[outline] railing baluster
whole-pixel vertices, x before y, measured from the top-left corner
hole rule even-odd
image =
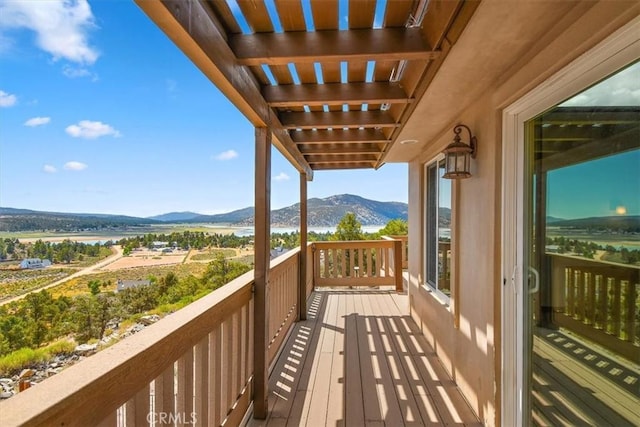
[[[126,427],[135,427],[135,421],[136,423],[135,414],[136,414],[135,407],[135,396],[134,396],[126,402],[124,409],[124,422]]]
[[[565,268],[566,276],[565,278],[566,282],[565,289],[566,287],[566,300],[565,313],[569,316],[573,316],[574,312],[573,313],[574,307],[574,293],[573,289],[574,273],[573,269],[569,268]]]
[[[210,339],[211,347],[209,364],[210,368],[209,400],[210,404],[209,413],[209,425],[214,426],[219,426],[223,420],[221,406],[222,408],[222,360],[221,355],[223,350],[222,343],[222,324],[218,324],[210,334]]]
[[[176,375],[177,381],[176,412],[178,414],[191,414],[193,411],[193,348],[190,348],[178,361],[177,371]]]
[[[576,287],[577,295],[576,299],[575,318],[581,322],[584,318],[585,296],[584,290],[586,282],[585,277],[585,273],[581,271],[577,271],[576,278]]]
[[[368,248],[365,249],[367,260],[366,271],[366,275],[367,277],[371,277],[373,268],[372,249]]]
[[[136,427],[141,426],[149,426],[153,416],[150,409],[150,387],[148,383],[145,387],[136,393],[134,400],[135,414],[134,418]]]
[[[589,273],[585,273],[585,280],[587,283],[587,310],[585,318],[585,323],[591,325],[595,325],[596,313],[596,293],[594,281],[594,276],[592,272],[587,272]]]
[[[629,280],[620,280],[621,294],[621,299],[620,306],[621,310],[620,317],[621,321],[620,330],[620,339],[627,341],[631,341],[631,337],[633,337],[633,316],[630,314],[633,313],[633,306],[630,302],[634,301],[633,296],[632,287]]]
[[[324,249],[318,252],[323,255],[324,265],[324,277],[327,278],[331,277],[329,272],[330,260],[331,250],[329,249],[324,250]]]
[[[227,415],[232,402],[232,381],[229,375],[227,374],[231,365],[233,356],[232,353],[232,340],[231,321],[229,317],[223,322],[222,333],[223,346],[222,353],[222,364],[224,372],[221,379],[223,384],[222,389],[222,408],[223,418]]]
[[[608,298],[607,289],[607,282],[603,275],[596,275],[596,283],[598,290],[598,318],[596,325],[599,329],[606,330],[607,318],[607,302]]]
[[[350,249],[343,249],[335,251],[340,253],[340,271],[336,273],[336,277],[346,277],[350,275],[346,273],[351,268],[350,263],[352,254]]]
[[[613,293],[612,319],[613,325],[613,330],[612,332],[614,336],[619,337],[621,329],[621,289],[622,281],[620,280],[612,279]]]
[[[231,345],[232,353],[232,368],[230,375],[232,378],[232,403],[236,400],[240,393],[240,360],[239,358],[241,353],[240,348],[241,341],[240,336],[240,309],[232,315],[232,347]]]
[[[195,384],[195,393],[194,412],[196,415],[196,421],[198,426],[206,426],[208,418],[208,404],[209,400],[208,389],[208,380],[209,368],[208,364],[209,360],[209,337],[205,336],[196,346],[195,351],[195,376],[194,380]]]

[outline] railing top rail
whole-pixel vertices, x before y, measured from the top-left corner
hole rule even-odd
[[[358,247],[381,248],[392,248],[393,246],[394,240],[352,240],[350,241],[324,241],[314,242],[314,245],[321,248],[325,247],[328,248],[354,248]]]
[[[388,240],[408,240],[408,235],[385,235],[381,236],[381,239]]]
[[[206,296],[150,326],[142,332],[128,338],[100,352],[48,379],[43,383],[0,403],[3,425],[53,425],[53,419],[56,425],[96,425],[124,403],[123,396],[130,397],[160,374],[168,364],[179,358],[185,350],[199,342],[213,327],[251,299],[254,274],[253,269]]]
[[[602,260],[596,260],[579,257],[570,255],[562,254],[551,252],[545,252],[545,256],[546,255],[556,258],[564,262],[571,262],[579,266],[600,267],[609,268],[614,267],[618,268],[627,269],[640,270],[640,266],[627,264],[623,264]]]

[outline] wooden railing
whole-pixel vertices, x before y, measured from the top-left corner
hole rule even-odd
[[[401,244],[400,240],[379,240],[377,241],[351,241],[329,242],[314,242],[313,246],[314,286],[330,286],[334,287],[347,286],[395,286],[397,291],[401,292],[403,288]]]
[[[451,296],[451,241],[438,241],[438,260],[439,264],[438,273],[438,289],[446,295]]]
[[[634,361],[640,351],[640,268],[555,254],[547,254],[551,261],[552,284],[560,284],[560,292],[555,292],[552,296],[554,311],[553,323],[574,331]]]
[[[408,268],[408,235],[393,235],[391,236],[382,236],[382,239],[387,240],[400,240],[402,245],[401,247],[402,265],[403,270]]]
[[[249,272],[181,310],[168,316],[145,330],[102,351],[0,404],[0,419],[3,426],[23,425],[36,426],[96,426],[217,425],[238,426],[251,404],[253,361],[253,272]],[[270,268],[268,300],[269,307],[268,330],[270,335],[269,360],[273,359],[296,316],[299,250],[295,250],[271,262]]]
[[[268,301],[268,332],[270,337],[268,361],[271,365],[285,338],[290,327],[297,319],[298,286],[299,278],[299,258],[300,250],[296,249],[288,252],[272,261],[269,274],[269,286],[267,295]]]

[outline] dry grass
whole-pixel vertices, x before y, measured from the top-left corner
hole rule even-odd
[[[50,289],[51,294],[55,297],[64,295],[69,297],[89,293],[88,283],[94,280],[98,280],[102,283],[109,282],[112,284],[107,287],[101,288],[102,292],[115,291],[116,285],[118,279],[127,280],[139,280],[146,279],[151,276],[159,278],[164,277],[167,273],[172,272],[181,278],[193,275],[197,277],[201,276],[206,269],[207,265],[203,263],[189,263],[187,264],[179,264],[155,266],[143,266],[111,271],[105,271],[74,278],[61,285]]]

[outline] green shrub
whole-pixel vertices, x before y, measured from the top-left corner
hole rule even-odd
[[[48,360],[59,354],[66,354],[71,353],[75,348],[76,342],[64,339],[45,347],[36,349],[24,348],[17,350],[5,356],[0,358],[0,375],[10,375],[23,369]]]

